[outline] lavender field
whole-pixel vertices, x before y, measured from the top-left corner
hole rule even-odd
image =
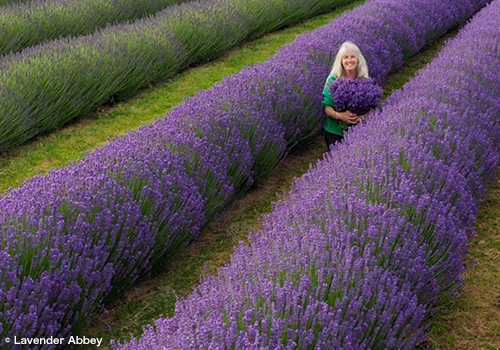
[[[107,102],[131,97],[141,88],[153,83],[162,82],[190,65],[212,59],[243,42],[354,0],[295,0],[291,1],[235,0],[206,0],[190,2],[168,7],[148,17],[144,17],[130,23],[118,23],[84,36],[66,37],[42,43],[0,58],[0,152],[21,144],[42,133],[50,131],[86,114]],[[86,16],[98,21],[99,15],[104,17],[101,22],[106,23],[114,16],[119,17],[120,11],[142,13],[147,10],[137,2],[123,2],[121,11],[117,1],[113,1],[108,16],[102,9],[97,16],[94,7],[85,2],[68,0],[51,1],[44,8],[29,14],[25,13],[24,5],[18,5],[11,14],[5,10],[5,16],[18,24],[3,23],[7,50],[13,47],[15,39],[30,45],[40,40],[34,36],[53,31],[52,37],[71,35],[54,28],[53,21],[78,32],[87,31],[96,26],[89,19],[82,25],[76,23]],[[13,16],[20,11],[26,18]],[[26,21],[35,25],[25,25]]]
[[[187,299],[178,301],[175,317],[158,319],[139,339],[113,345],[117,348],[302,348],[347,349],[412,348],[424,341],[427,321],[441,301],[455,296],[460,289],[465,257],[473,234],[477,209],[498,166],[500,129],[498,118],[500,109],[497,70],[500,63],[495,19],[500,15],[500,0],[432,1],[433,13],[428,13],[429,0],[372,0],[319,29],[298,37],[266,62],[249,67],[187,100],[161,119],[86,155],[82,160],[44,176],[36,176],[0,198],[0,227],[2,234],[0,257],[0,337],[65,337],[78,331],[105,301],[126,290],[161,261],[177,253],[197,236],[228,204],[244,195],[253,184],[263,182],[290,150],[317,135],[322,124],[321,90],[339,44],[347,39],[356,42],[369,62],[371,76],[380,84],[430,42],[477,14],[426,69],[387,101],[382,109],[353,131],[303,178],[263,221],[264,229],[251,235],[249,245],[239,245],[228,265],[202,282]],[[198,60],[220,49],[192,45],[203,29],[195,27],[182,44]],[[26,73],[11,56],[0,62],[0,74],[14,68]],[[89,89],[104,89],[108,83],[89,80]],[[47,113],[47,105],[32,103],[40,112]],[[136,87],[116,85],[121,94]],[[229,26],[216,34],[222,37],[234,28]],[[49,90],[58,101],[63,90]],[[145,75],[161,66],[144,68]],[[38,123],[28,118],[31,128]],[[137,42],[137,53],[144,48]]]
[[[0,8],[0,23],[3,32],[0,38],[0,56],[13,52],[17,52],[27,47],[59,38],[69,36],[77,36],[86,34],[97,29],[112,24],[134,20],[141,17],[147,16],[175,4],[182,3],[182,0],[149,0],[145,1],[137,0],[125,0],[113,1],[103,0],[99,1],[93,0],[60,0],[56,1],[34,0],[27,2],[19,2],[13,5]]]
[[[500,138],[498,77],[494,72],[499,63],[498,28],[494,20],[500,15],[500,1],[496,0],[477,15],[426,69],[388,100],[383,110],[349,133],[345,142],[335,148],[305,176],[298,180],[286,198],[276,204],[272,213],[265,218],[262,230],[252,234],[249,245],[241,245],[232,256],[231,263],[203,281],[187,299],[178,301],[175,317],[156,320],[154,328],[146,328],[142,338],[115,347],[119,349],[160,348],[230,348],[259,349],[263,348],[376,349],[412,349],[425,339],[426,320],[443,298],[452,297],[460,287],[467,247],[473,234],[477,206],[498,166]],[[474,66],[476,73],[473,83],[468,73]],[[473,105],[463,105],[473,96],[478,103]],[[477,127],[472,133],[468,126],[474,121]],[[381,123],[387,132],[379,134]]]

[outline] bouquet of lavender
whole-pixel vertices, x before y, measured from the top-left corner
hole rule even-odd
[[[382,96],[383,92],[382,88],[376,84],[369,78],[352,80],[341,78],[330,84],[330,92],[338,112],[343,112],[348,110],[360,116],[377,107]],[[344,130],[348,128],[348,124],[341,122],[341,126]]]

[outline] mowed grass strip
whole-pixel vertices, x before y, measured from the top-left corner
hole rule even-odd
[[[293,41],[297,35],[329,23],[344,12],[362,4],[366,0],[361,0],[338,8],[334,11],[319,16],[252,42],[247,42],[238,49],[230,51],[212,63],[193,67],[184,71],[161,85],[151,86],[143,91],[134,98],[111,107],[104,107],[54,132],[41,136],[26,144],[0,154],[0,193],[5,193],[10,187],[17,188],[26,179],[39,173],[44,174],[51,169],[67,165],[69,161],[77,161],[85,153],[105,144],[115,136],[122,136],[142,125],[146,125],[163,116],[172,108],[199,90],[207,89],[227,76],[231,75],[249,65],[265,61],[284,45]]]
[[[93,319],[92,325],[83,331],[82,335],[105,338],[103,343],[108,344],[110,339],[121,340],[129,339],[130,335],[140,336],[144,325],[149,324],[160,315],[169,316],[173,315],[177,298],[186,297],[203,276],[216,273],[218,268],[229,262],[234,246],[241,241],[246,241],[250,231],[258,229],[261,216],[271,211],[273,202],[289,190],[295,178],[300,177],[308,171],[311,165],[317,162],[326,150],[322,136],[318,135],[314,140],[292,151],[267,180],[261,184],[250,189],[244,197],[236,201],[215,220],[207,226],[198,239],[182,251],[164,266],[156,269],[152,278],[138,283],[113,305],[109,305],[107,313]],[[391,75],[384,87],[384,96],[388,96],[393,91],[402,87],[417,71],[425,66],[440,50],[446,40],[457,33],[454,31],[434,44],[406,63],[404,67],[396,73]]]

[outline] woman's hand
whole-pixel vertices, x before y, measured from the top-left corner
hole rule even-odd
[[[359,123],[360,119],[357,115],[349,111],[342,112],[338,112],[333,109],[333,107],[327,106],[329,107],[325,107],[325,114],[333,119],[338,120],[345,123],[349,125],[353,125]]]
[[[349,111],[344,111],[346,112],[336,112],[336,119],[351,125],[354,125],[359,123],[360,119],[357,115]]]

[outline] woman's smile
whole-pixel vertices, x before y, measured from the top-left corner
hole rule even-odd
[[[347,51],[345,55],[343,56],[342,60],[342,64],[346,72],[353,71],[357,69],[358,61],[357,57],[351,51]]]

